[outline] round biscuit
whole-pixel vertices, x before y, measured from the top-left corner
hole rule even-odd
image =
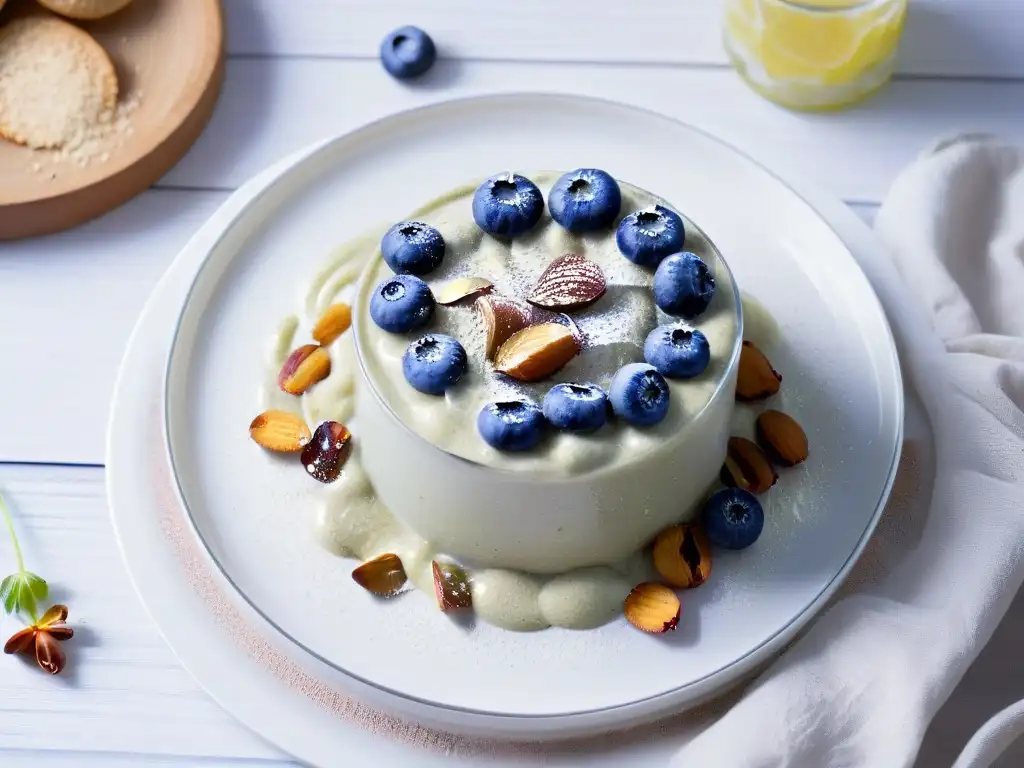
[[[53,12],[69,18],[84,20],[99,19],[117,12],[127,6],[132,0],[37,0],[38,3]]]
[[[118,84],[114,66],[103,47],[84,31],[69,23],[54,17],[32,16],[15,20],[0,28],[0,137],[35,148],[57,148],[79,139],[88,127],[109,118],[117,104]]]

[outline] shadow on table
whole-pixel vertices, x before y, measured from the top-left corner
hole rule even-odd
[[[1004,77],[1008,75],[1021,75],[1021,60],[1019,44],[1008,35],[992,35],[980,26],[971,26],[972,8],[952,3],[924,5],[920,3],[910,2],[898,56],[897,70],[913,74]],[[997,14],[999,9],[989,3],[987,17]],[[1007,4],[1004,11],[1008,15],[1016,12],[1018,7]]]

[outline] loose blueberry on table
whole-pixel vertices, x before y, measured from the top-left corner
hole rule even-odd
[[[715,289],[715,279],[707,264],[695,254],[688,252],[669,255],[660,263],[654,276],[653,291],[656,304],[663,311],[670,315],[691,319],[703,313],[708,307],[713,297]]]
[[[664,419],[668,412],[670,392],[665,378],[651,365],[640,363],[634,363],[622,367],[613,377],[609,393],[609,400],[616,416],[635,426],[650,426],[658,423]]]
[[[472,203],[472,212],[475,221],[480,228],[492,236],[509,238],[521,235],[533,228],[539,221],[543,212],[544,202],[539,188],[530,180],[517,174],[506,172],[489,177],[475,192]]]
[[[380,46],[380,57],[383,65],[389,74],[398,79],[407,79],[417,77],[427,72],[436,61],[436,47],[429,34],[414,26],[405,26],[393,31],[385,37]]]
[[[563,227],[572,232],[586,232],[603,229],[610,226],[618,216],[621,206],[621,191],[615,179],[604,171],[596,169],[578,169],[560,177],[553,186],[549,194],[548,206],[552,218]]]
[[[600,387],[590,384],[574,384],[562,383],[554,386],[545,396],[543,402],[543,412],[548,421],[557,428],[572,432],[587,433],[595,431],[604,425],[607,419],[608,405],[608,397]]]
[[[643,347],[645,360],[667,378],[686,379],[700,375],[707,367],[710,361],[710,347],[707,338],[701,331],[680,325],[664,325],[654,329],[647,337]]]
[[[440,232],[435,228],[421,222],[405,221],[394,225],[385,234],[381,242],[381,251],[384,261],[397,274],[425,275],[439,267],[445,255],[446,245]]]
[[[760,536],[764,525],[764,514],[762,506],[753,494],[740,488],[728,488],[715,492],[705,503],[701,515],[701,521],[709,540],[715,545],[726,549],[735,550],[745,549],[753,544]]]
[[[681,250],[683,246],[685,233],[683,221],[677,213],[659,205],[629,214],[621,221],[616,232],[616,243],[622,255],[630,261],[640,266],[654,268],[666,257]]]
[[[466,372],[468,364],[467,354],[460,342],[450,336],[439,334],[428,334],[413,342],[403,355],[403,373],[408,383],[417,390],[425,394],[434,395],[443,395],[447,389],[455,385]]]
[[[369,311],[372,319],[382,329],[391,333],[405,333],[424,326],[433,315],[435,302],[429,286],[420,278],[410,275],[397,275],[383,281],[376,287],[370,300]]]
[[[501,451],[512,452],[528,451],[537,446],[544,436],[545,418],[540,408],[531,403],[519,401],[489,403],[480,412],[477,419],[477,428],[482,438],[491,446]]]

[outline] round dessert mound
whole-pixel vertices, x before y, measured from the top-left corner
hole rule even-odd
[[[734,404],[730,385],[739,350],[740,304],[728,266],[701,230],[660,198],[593,169],[570,172],[502,173],[439,197],[391,228],[361,278],[354,309],[357,349],[369,392],[400,423],[438,449],[480,465],[537,475],[573,476],[642,461],[654,451],[724,452],[724,428]]]

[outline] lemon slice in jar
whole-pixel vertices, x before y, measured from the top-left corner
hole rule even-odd
[[[734,46],[749,54],[759,51],[764,28],[760,8],[761,0],[732,0],[726,4],[725,21],[725,29]]]
[[[775,80],[791,80],[836,85],[852,82],[892,54],[896,47],[906,7],[904,0],[881,0],[866,7],[851,8],[851,0],[812,0],[801,7],[775,0],[764,0],[760,3],[763,28],[761,43],[761,58],[765,71]]]

